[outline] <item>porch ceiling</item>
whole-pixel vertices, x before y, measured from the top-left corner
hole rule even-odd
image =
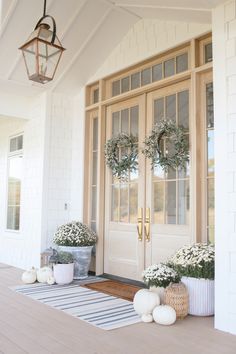
[[[28,37],[42,13],[43,0],[34,0],[32,5],[32,0],[1,0],[0,5],[0,91],[4,91],[7,85],[8,90],[26,95],[33,95],[46,90],[58,88],[64,91],[74,91],[84,85],[97,70],[134,23],[143,18],[153,18],[165,20],[198,22],[211,23],[211,9],[225,0],[223,0],[173,0],[48,0],[47,11],[56,19],[59,37],[62,41],[63,45],[67,49],[63,56],[53,83],[42,85],[30,82],[27,77],[20,51],[17,49]]]

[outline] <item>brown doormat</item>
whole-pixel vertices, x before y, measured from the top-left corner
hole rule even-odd
[[[105,280],[107,281],[104,281],[83,285],[84,287],[107,294],[115,296],[129,301],[133,301],[134,296],[137,291],[141,289],[141,288],[137,286],[131,285],[117,281],[109,280]]]

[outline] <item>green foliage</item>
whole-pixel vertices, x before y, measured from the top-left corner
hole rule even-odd
[[[163,170],[167,172],[169,168],[175,169],[176,168],[186,169],[186,165],[189,160],[189,152],[188,143],[185,136],[182,128],[176,126],[174,122],[166,120],[163,120],[153,128],[150,136],[145,139],[144,143],[145,147],[142,152],[147,158],[151,160],[152,169],[158,165],[160,165]],[[170,154],[168,151],[163,152],[163,139],[167,137],[172,144],[174,148],[174,152]]]
[[[138,162],[137,163],[138,151],[138,138],[132,135],[129,135],[125,133],[122,133],[109,139],[105,145],[105,160],[108,167],[112,170],[112,174],[120,180],[128,178],[128,173],[132,172],[137,170]]]
[[[60,264],[68,264],[73,263],[73,257],[71,253],[62,251],[59,251],[55,257],[55,263]]]

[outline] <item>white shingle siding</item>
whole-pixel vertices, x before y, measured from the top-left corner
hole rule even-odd
[[[236,278],[236,132],[236,23],[236,0],[226,2],[226,3],[216,8],[213,12],[214,78],[215,106],[215,144],[216,166],[216,189],[215,193],[216,213],[216,315],[215,320],[216,328],[231,332],[236,334],[236,288],[235,284]]]

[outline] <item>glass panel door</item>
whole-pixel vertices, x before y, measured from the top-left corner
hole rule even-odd
[[[165,261],[176,249],[189,242],[190,236],[190,166],[188,162],[185,169],[169,169],[165,172],[158,165],[151,171],[150,161],[147,161],[146,205],[151,211],[151,236],[146,248],[146,255],[147,265],[160,261]],[[150,132],[154,125],[160,122],[164,119],[173,121],[178,126],[183,128],[186,139],[189,143],[190,138],[189,105],[190,96],[189,81],[185,82],[163,89],[150,93],[147,100],[148,109],[147,134]],[[165,156],[173,154],[175,148],[170,138],[164,138],[162,141],[162,149]]]
[[[141,150],[141,145],[145,136],[145,97],[141,96],[121,103],[116,104],[108,107],[106,120],[107,132],[107,140],[116,135],[123,132],[134,135],[138,138],[139,152],[138,161],[138,170],[129,174],[127,180],[119,180],[113,176],[110,169],[106,167],[106,185],[105,192],[106,196],[105,235],[105,249],[104,272],[109,274],[132,279],[141,280],[141,274],[144,267],[144,239],[139,240],[137,229],[138,215],[141,212],[145,202],[144,180],[145,176],[145,160]],[[128,151],[121,149],[118,152],[120,157]]]

